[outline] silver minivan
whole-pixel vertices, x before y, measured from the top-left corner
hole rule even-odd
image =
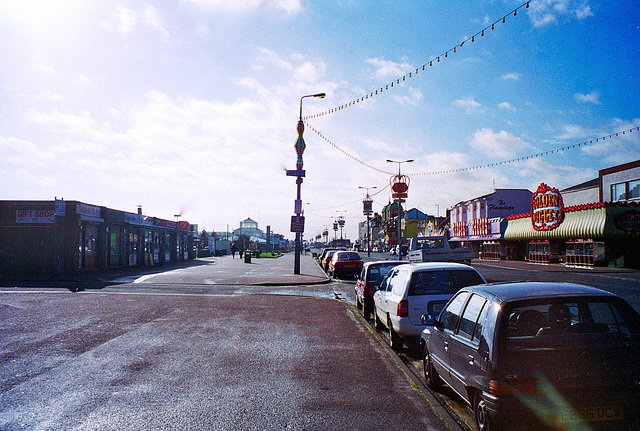
[[[376,328],[382,329],[386,328],[389,332],[390,345],[395,350],[399,350],[404,343],[410,348],[417,348],[420,335],[426,326],[422,323],[422,315],[431,315],[436,317],[455,293],[463,287],[486,283],[485,279],[472,267],[464,264],[431,262],[405,265],[401,265],[391,270],[374,295],[374,316]]]

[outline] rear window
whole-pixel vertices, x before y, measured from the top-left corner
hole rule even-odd
[[[598,297],[581,297],[577,298],[566,298],[539,300],[519,303],[506,312],[507,337],[530,337],[569,336],[573,334],[601,334],[640,335],[640,318],[628,304],[618,298]]]
[[[466,270],[442,270],[414,272],[410,283],[408,295],[455,294],[460,288],[484,283],[482,277],[474,270]]]
[[[361,258],[358,253],[339,253],[338,256],[338,261],[357,260],[361,260]]]
[[[378,265],[372,266],[369,270],[369,276],[368,281],[374,283],[380,283],[385,275],[393,268],[398,265],[395,262],[394,264],[384,265]]]

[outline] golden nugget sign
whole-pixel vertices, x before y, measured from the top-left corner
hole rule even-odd
[[[559,191],[555,188],[551,188],[542,182],[538,187],[532,198],[532,215],[531,219],[533,228],[538,231],[543,231],[555,229],[562,223],[564,215],[564,206],[562,197]]]

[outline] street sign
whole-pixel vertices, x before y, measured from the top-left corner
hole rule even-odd
[[[305,177],[305,170],[286,170],[286,176],[292,176],[301,177]]]
[[[294,233],[303,233],[304,231],[304,216],[299,216],[295,215],[291,217],[291,227],[290,231]]]

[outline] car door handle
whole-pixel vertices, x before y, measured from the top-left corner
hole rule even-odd
[[[445,341],[444,344],[444,350],[447,351],[448,351],[448,342]]]
[[[474,363],[474,356],[470,355],[468,355],[469,363],[471,365],[475,364]]]

